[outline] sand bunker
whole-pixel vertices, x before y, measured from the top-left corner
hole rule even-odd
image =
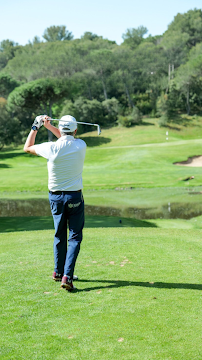
[[[202,165],[202,156],[200,155],[196,156],[190,157],[185,161],[179,162],[175,162],[174,165],[186,166],[193,167],[201,167]]]

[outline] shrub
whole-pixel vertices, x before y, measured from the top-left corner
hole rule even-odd
[[[138,108],[139,107],[134,107],[132,111],[132,112],[129,117],[131,121],[132,126],[133,125],[140,124],[142,121],[142,114]]]
[[[73,104],[71,100],[66,100],[63,107],[61,112],[60,114],[60,118],[65,115],[71,115],[76,117],[74,104]]]
[[[181,96],[176,88],[175,82],[171,82],[168,94],[166,94],[162,93],[160,97],[157,100],[156,106],[157,108],[157,115],[160,116],[159,123],[160,126],[164,126],[168,123],[174,122],[177,118],[179,113],[181,112],[182,108]]]
[[[115,98],[111,98],[113,99],[108,99],[102,102],[103,109],[106,123],[110,125],[115,123],[117,120],[119,109],[119,103],[117,99]]]
[[[13,143],[17,144],[21,142],[21,138],[19,136],[19,123],[18,119],[14,118],[13,119],[11,115],[12,114],[7,111],[6,102],[1,99],[0,106],[0,151],[4,146],[5,145],[9,145]]]
[[[118,124],[125,127],[129,127],[131,126],[131,122],[127,116],[119,116],[118,119]]]
[[[64,115],[69,114],[75,117],[77,121],[93,123],[97,123],[102,126],[114,124],[116,123],[119,109],[119,102],[115,98],[104,100],[106,101],[100,102],[95,99],[91,100],[81,97],[80,97],[73,103],[69,100],[65,102],[65,103],[61,113],[60,112],[60,117]],[[83,125],[79,127],[79,131],[82,132],[93,130],[93,127],[91,130],[88,125]]]
[[[141,112],[143,115],[147,114],[151,113],[151,112],[153,108],[153,102],[151,98],[151,94],[149,93],[139,93],[132,96],[133,101],[138,108]]]
[[[138,108],[136,107],[134,107],[130,115],[126,116],[119,116],[118,119],[118,124],[125,127],[129,127],[131,126],[140,124],[142,121],[142,115]]]

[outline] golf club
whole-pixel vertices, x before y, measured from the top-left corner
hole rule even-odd
[[[98,131],[98,135],[102,134],[101,133],[101,129],[99,125],[97,124],[88,123],[84,122],[80,122],[76,121],[78,124],[82,124],[86,125],[97,126]],[[64,121],[64,122],[67,120],[56,119],[52,119],[50,120],[59,121]]]

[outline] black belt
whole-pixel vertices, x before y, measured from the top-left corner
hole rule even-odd
[[[67,194],[74,192],[80,192],[83,190],[79,189],[81,190],[69,191],[58,191],[52,192],[54,191],[49,191],[50,194],[58,195]]]

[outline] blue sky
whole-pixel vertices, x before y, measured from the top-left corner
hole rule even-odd
[[[80,38],[85,31],[90,31],[98,35],[116,41],[119,45],[122,41],[122,34],[129,28],[136,28],[141,25],[145,26],[148,30],[148,34],[155,35],[162,35],[166,30],[168,25],[173,21],[174,17],[177,13],[183,13],[195,8],[199,9],[202,8],[202,0],[171,0],[167,1],[159,0],[102,0],[98,1],[94,0],[76,0],[72,1],[66,0],[10,0],[8,1],[0,0],[1,6],[0,40],[9,39],[18,43],[24,45],[36,35],[42,38],[45,29],[53,25],[65,25],[68,30],[72,32],[75,38]]]

